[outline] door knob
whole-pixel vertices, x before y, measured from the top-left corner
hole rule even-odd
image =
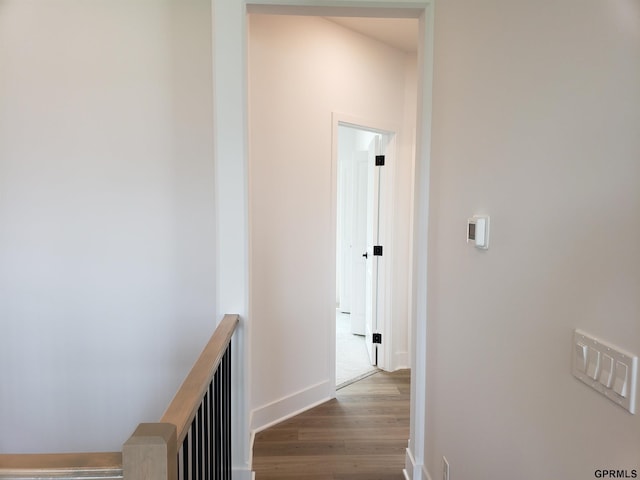
[[[368,252],[366,252],[362,255],[364,258],[368,258]]]

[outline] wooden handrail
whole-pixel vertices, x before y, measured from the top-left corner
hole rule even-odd
[[[239,315],[225,315],[184,381],[158,424],[141,424],[135,432],[158,438],[166,436],[173,450],[176,450],[175,434],[171,440],[169,432],[175,426],[179,445],[183,442],[214,374],[219,365],[239,321]],[[0,480],[34,480],[57,479],[109,480],[123,480],[123,452],[102,452],[97,453],[26,454],[0,454]],[[125,445],[125,449],[135,445],[137,438],[134,434]],[[169,467],[169,473],[173,475],[175,468]]]
[[[200,405],[205,392],[221,360],[239,321],[239,316],[227,314],[222,320],[179,389],[160,421],[164,423],[171,423],[177,427],[177,441],[178,445],[182,444],[187,434],[191,424]]]
[[[29,479],[60,478],[103,479],[123,479],[122,456],[121,452],[100,453],[75,453],[53,454],[5,454],[0,456],[0,479],[16,479],[25,480]]]

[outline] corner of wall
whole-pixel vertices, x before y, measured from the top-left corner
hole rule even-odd
[[[330,381],[324,381],[253,410],[251,413],[251,428],[252,434],[259,432],[310,409],[332,398],[332,386]]]
[[[394,355],[392,367],[393,367],[393,371],[404,369],[410,369],[410,364],[409,355],[407,351],[402,352],[395,352]]]
[[[432,480],[432,478],[429,474],[425,466],[415,462],[415,458],[412,453],[410,445],[406,450],[405,467],[403,470],[403,474],[406,480]]]
[[[255,480],[255,473],[249,469],[243,468],[234,468],[232,471],[232,478],[235,480]]]

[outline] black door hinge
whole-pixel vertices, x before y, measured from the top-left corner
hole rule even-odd
[[[375,158],[375,166],[384,166],[385,164],[385,155],[376,155]]]
[[[376,256],[383,256],[383,246],[379,245],[375,246],[373,246],[373,255]]]
[[[373,333],[373,344],[381,344],[382,342],[382,335],[379,333]]]

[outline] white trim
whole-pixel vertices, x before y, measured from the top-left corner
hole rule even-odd
[[[398,125],[383,120],[357,117],[339,112],[332,112],[332,121],[336,129],[338,123],[344,125],[356,127],[361,129],[383,134],[387,134],[392,133],[396,135],[399,130]],[[334,130],[335,133],[338,130]]]
[[[432,477],[431,477],[426,469],[427,468],[423,465],[421,469],[421,476],[422,480],[432,480]]]
[[[246,16],[243,2],[235,0],[211,0],[211,26],[213,109],[214,154],[213,159],[215,174],[214,198],[216,230],[216,244],[211,246],[216,252],[216,285],[215,300],[216,318],[222,318],[225,313],[240,314],[240,323],[233,338],[232,359],[232,399],[234,406],[232,413],[233,436],[232,457],[232,468],[239,472],[247,472],[251,459],[249,455],[249,427],[251,363],[250,359],[251,327],[249,308],[249,242],[247,128],[247,119]]]
[[[403,474],[406,480],[431,480],[431,477],[426,469],[424,465],[416,464],[414,457],[411,451],[410,447],[406,448],[405,467],[403,470]]]
[[[249,448],[249,465],[248,463],[249,470],[252,470],[253,454],[256,432],[252,429],[250,433]],[[250,418],[250,423],[248,424],[251,424],[253,416],[251,413]]]
[[[333,398],[332,392],[335,392],[335,385],[328,381],[324,381],[253,410],[251,418],[251,429],[253,434],[259,432],[321,404]]]
[[[426,450],[427,370],[426,366],[428,325],[427,314],[427,265],[429,210],[430,161],[431,141],[432,88],[433,78],[433,42],[434,38],[433,5],[429,4],[425,9],[419,20],[420,42],[418,48],[418,120],[416,132],[416,144],[414,216],[412,301],[411,319],[412,345],[412,366],[410,429],[411,448],[416,464],[416,469],[423,464]]]
[[[402,369],[406,369],[410,368],[410,363],[409,352],[394,352],[394,358],[392,366],[393,370],[394,371]]]
[[[255,480],[255,473],[249,469],[243,468],[232,468],[232,479],[235,480]]]
[[[384,18],[418,18],[429,2],[422,0],[395,1],[390,0],[260,0],[246,0],[248,13],[283,15],[316,16],[353,16],[357,17],[365,15],[364,10],[366,11],[366,16]]]
[[[415,461],[409,446],[406,450],[405,461],[405,467],[403,470],[404,477],[408,480],[413,480],[413,476],[415,471]],[[411,443],[409,440],[409,444]]]
[[[332,135],[331,139],[332,145],[330,182],[331,180],[330,225],[330,253],[329,258],[333,260],[331,266],[331,281],[329,286],[333,291],[329,297],[335,299],[328,304],[333,306],[330,310],[333,314],[333,318],[330,322],[328,344],[326,350],[328,354],[327,360],[328,364],[329,378],[332,385],[332,396],[335,397],[336,375],[336,322],[335,297],[337,278],[337,266],[336,262],[337,254],[337,213],[338,205],[337,201],[338,197],[337,185],[338,181],[338,122],[336,119],[336,113],[332,113]]]

